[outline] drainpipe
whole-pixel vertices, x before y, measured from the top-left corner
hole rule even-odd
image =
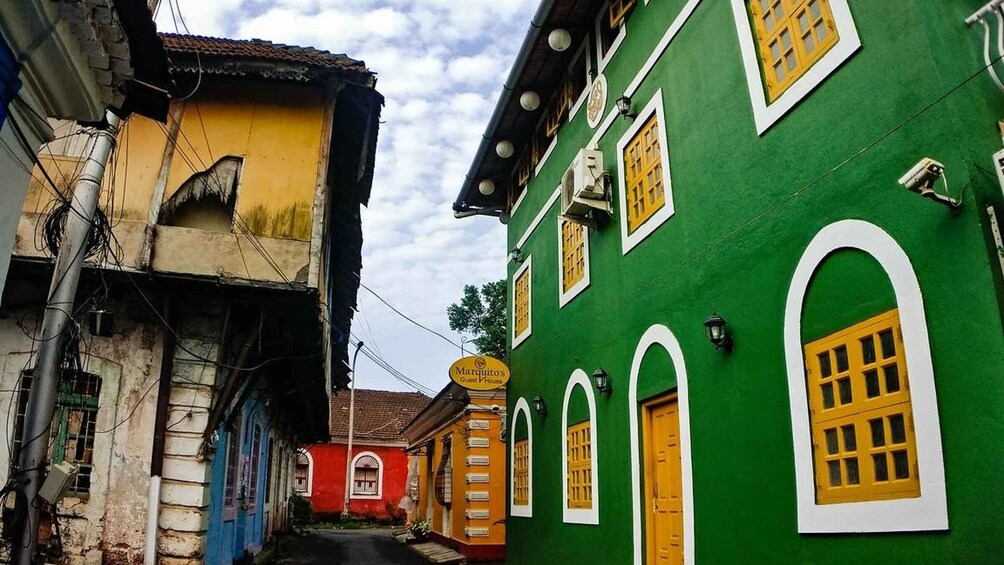
[[[151,460],[150,481],[148,496],[148,509],[144,556],[144,565],[157,565],[157,541],[160,495],[166,439],[166,435],[173,367],[176,345],[175,334],[167,328],[164,333],[164,344],[159,383]],[[177,321],[172,308],[170,296],[165,298],[164,310],[165,318],[171,321],[171,327],[177,327]]]
[[[351,471],[353,443],[354,409],[354,395],[356,380],[355,368],[358,355],[360,350],[363,345],[363,341],[358,341],[356,345],[356,350],[353,356],[353,360],[351,370],[352,377],[350,393],[349,423],[348,432],[348,439],[346,465],[345,486],[344,501],[342,515],[342,520],[347,519],[350,510],[351,476]]]

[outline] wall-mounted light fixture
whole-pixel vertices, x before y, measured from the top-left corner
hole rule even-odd
[[[609,394],[611,390],[608,373],[599,366],[592,374],[592,378],[594,386],[601,394]]]
[[[478,188],[479,192],[485,196],[489,196],[493,194],[495,190],[495,183],[490,179],[485,179],[479,182]]]
[[[520,104],[523,109],[531,112],[536,110],[540,105],[540,97],[535,91],[524,91],[520,97]]]
[[[727,321],[717,313],[713,313],[704,323],[709,341],[718,349],[723,348],[727,351],[732,351],[734,344],[733,339],[729,331]]]
[[[541,396],[536,395],[533,400],[534,410],[539,416],[544,417],[547,415],[547,411],[545,403]]]
[[[637,117],[637,112],[632,111],[632,101],[631,96],[623,95],[616,100],[616,106],[619,114],[623,117],[629,119],[633,119]]]
[[[509,253],[507,257],[507,262],[513,262],[517,264],[521,264],[524,259],[519,248],[513,248]]]
[[[496,145],[496,151],[497,155],[501,158],[506,159],[510,158],[514,153],[514,147],[511,141],[505,140],[501,140]]]
[[[565,52],[571,45],[571,41],[572,41],[570,33],[566,29],[558,28],[550,32],[548,36],[548,44],[555,52]]]

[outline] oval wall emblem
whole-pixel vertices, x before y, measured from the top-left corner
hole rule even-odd
[[[596,128],[600,122],[604,114],[607,95],[607,85],[605,76],[601,75],[594,80],[586,103],[587,109],[587,122],[590,128]]]
[[[502,361],[488,356],[468,356],[458,360],[451,365],[449,372],[450,379],[466,389],[484,391],[497,389],[506,385],[510,377],[509,369]]]

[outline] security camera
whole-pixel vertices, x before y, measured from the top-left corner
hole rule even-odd
[[[923,194],[933,190],[934,183],[943,176],[945,168],[943,164],[931,158],[923,158],[906,173],[898,182],[903,186],[911,191]]]
[[[491,405],[490,409],[492,413],[499,413],[502,409],[502,407],[496,404],[492,404],[494,405]]]

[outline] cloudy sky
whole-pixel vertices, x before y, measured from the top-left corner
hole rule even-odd
[[[378,89],[386,98],[376,163],[376,178],[369,208],[363,211],[363,283],[405,314],[459,343],[461,337],[449,330],[445,310],[450,303],[458,301],[464,284],[480,284],[505,277],[505,231],[496,219],[486,218],[453,219],[451,208],[509,69],[539,0],[185,0],[162,0],[157,19],[160,31],[174,31],[179,11],[192,34],[245,39],[256,38],[323,49],[364,60],[378,75]],[[459,357],[459,350],[398,316],[363,288],[359,291],[360,310],[353,325],[353,334],[405,375],[438,392],[448,382],[448,366]],[[357,369],[357,387],[393,390],[412,390],[361,355]]]

